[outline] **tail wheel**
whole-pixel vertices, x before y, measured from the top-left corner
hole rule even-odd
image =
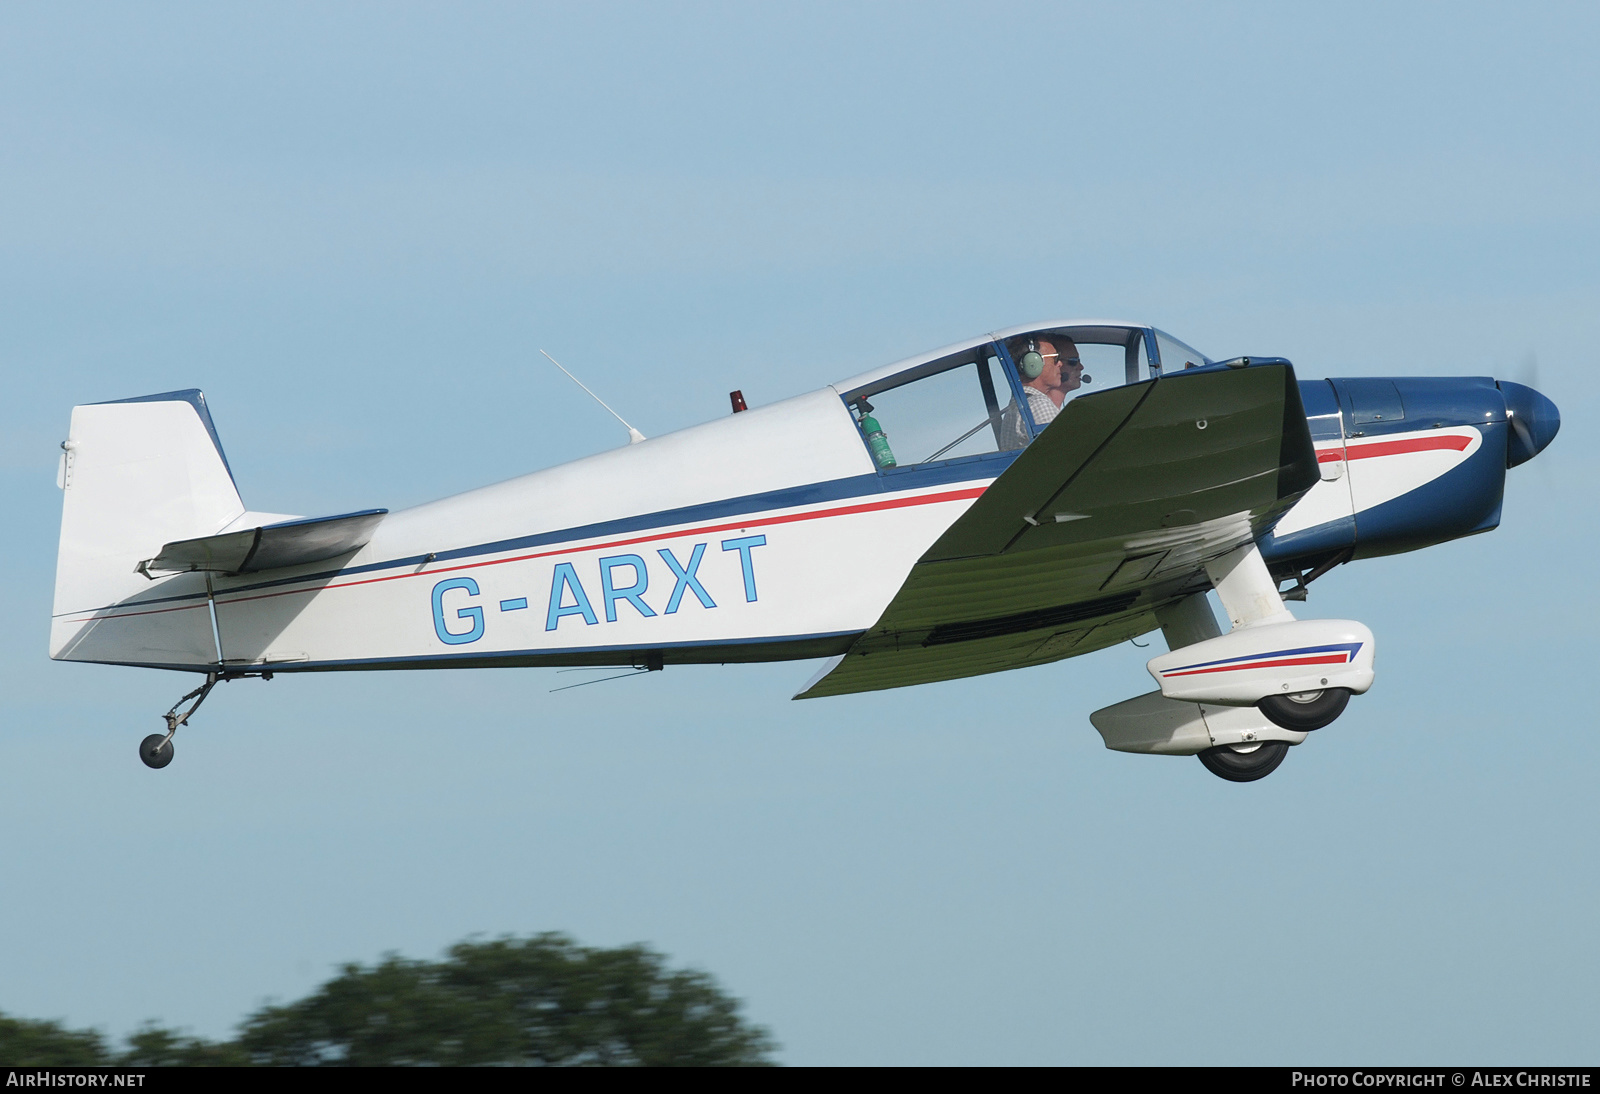
[[[155,769],[164,768],[173,760],[175,750],[167,734],[152,734],[143,739],[139,747],[140,758],[146,766]]]
[[[1226,780],[1236,782],[1248,782],[1263,778],[1274,771],[1282,762],[1290,746],[1287,742],[1269,741],[1251,745],[1225,745],[1201,751],[1197,757],[1210,772]]]
[[[1329,688],[1324,690],[1265,696],[1257,704],[1258,709],[1270,720],[1282,728],[1298,731],[1309,731],[1321,728],[1331,723],[1342,714],[1352,693],[1346,688]]]

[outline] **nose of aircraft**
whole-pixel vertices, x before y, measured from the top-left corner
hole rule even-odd
[[[1504,397],[1511,426],[1508,439],[1507,468],[1514,467],[1531,459],[1542,451],[1555,437],[1560,427],[1560,413],[1552,401],[1531,387],[1508,381],[1496,381]]]

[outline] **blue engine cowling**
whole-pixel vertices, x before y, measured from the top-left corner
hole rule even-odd
[[[1528,386],[1481,377],[1449,378],[1411,377],[1407,378],[1344,378],[1299,382],[1313,440],[1324,448],[1345,442],[1353,453],[1379,439],[1405,443],[1408,434],[1426,437],[1439,430],[1469,426],[1481,433],[1481,443],[1467,458],[1441,475],[1404,493],[1341,518],[1281,536],[1270,534],[1262,540],[1263,555],[1277,570],[1292,570],[1339,558],[1359,558],[1398,553],[1493,529],[1499,522],[1506,470],[1533,458],[1552,441],[1560,426],[1559,412],[1551,400]],[[1363,465],[1355,474],[1377,473]]]

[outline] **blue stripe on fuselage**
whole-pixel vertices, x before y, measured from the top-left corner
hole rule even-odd
[[[218,592],[222,596],[398,568],[411,567],[589,539],[604,538],[684,524],[693,524],[755,513],[815,505],[884,493],[898,493],[949,484],[999,477],[1022,452],[1018,450],[979,457],[969,457],[928,466],[894,470],[888,475],[873,473],[809,484],[464,547],[428,555],[419,555],[237,586]],[[139,606],[206,598],[203,593],[138,601]]]

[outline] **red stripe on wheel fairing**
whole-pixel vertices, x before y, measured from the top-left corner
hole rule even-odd
[[[1325,655],[1314,657],[1291,658],[1271,661],[1253,662],[1192,670],[1162,673],[1165,678],[1214,673],[1228,671],[1249,670],[1272,667],[1300,666],[1330,664],[1342,665],[1348,662],[1347,656],[1343,653],[1332,655]]]

